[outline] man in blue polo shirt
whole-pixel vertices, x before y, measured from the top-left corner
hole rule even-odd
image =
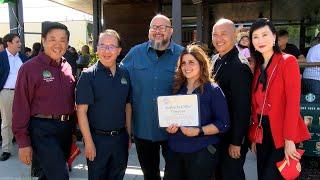
[[[162,154],[166,160],[167,144],[167,135],[165,129],[159,128],[156,100],[158,96],[168,95],[172,94],[172,84],[179,55],[180,55],[183,49],[184,48],[171,41],[173,30],[171,23],[168,17],[158,14],[151,21],[149,29],[149,41],[138,45],[132,48],[121,63],[128,69],[132,85],[132,97],[133,119],[133,131],[139,160],[144,176],[144,180],[156,180],[160,179],[159,164],[160,158],[159,151],[161,146],[162,150]]]
[[[121,53],[120,38],[116,31],[108,29],[100,34],[97,50],[99,61],[82,73],[76,88],[76,95],[77,111],[79,126],[83,136],[85,145],[85,155],[87,159],[88,169],[88,176],[89,180],[98,180],[102,179],[115,180],[123,179],[127,165],[128,157],[128,146],[130,143],[129,138],[131,126],[130,123],[131,118],[130,91],[130,80],[127,70],[116,65],[116,57]]]

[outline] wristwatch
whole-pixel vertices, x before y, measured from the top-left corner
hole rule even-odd
[[[198,136],[204,136],[205,135],[202,127],[199,127],[199,132]]]

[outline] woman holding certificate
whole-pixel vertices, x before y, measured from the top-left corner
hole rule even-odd
[[[254,122],[250,127],[249,138],[252,142],[252,151],[256,152],[257,160],[258,180],[279,180],[283,179],[276,165],[276,163],[285,158],[289,166],[293,160],[300,161],[301,155],[296,148],[296,144],[301,142],[310,138],[310,135],[300,115],[300,77],[299,66],[295,57],[291,55],[282,53],[278,45],[276,30],[270,20],[264,18],[258,20],[252,24],[250,31],[250,38],[252,43],[250,45],[250,52],[256,63],[252,88],[252,118]]]
[[[218,156],[216,148],[218,148],[219,138],[218,134],[227,131],[229,127],[229,118],[227,104],[223,92],[216,83],[214,83],[211,77],[211,68],[210,61],[205,52],[197,45],[188,45],[179,58],[173,86],[173,93],[177,95],[197,94],[199,103],[199,127],[180,127],[176,124],[172,124],[166,129],[169,134],[169,138],[168,143],[169,147],[166,168],[165,178],[171,180],[198,180],[209,180],[213,174],[218,160]]]

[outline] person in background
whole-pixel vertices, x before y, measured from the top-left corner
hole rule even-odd
[[[303,77],[304,89],[306,93],[313,93],[319,95],[320,95],[320,67],[306,67],[303,73]],[[307,55],[306,62],[320,62],[320,33],[318,33],[316,37],[314,39],[314,44],[309,50]]]
[[[210,180],[218,163],[219,155],[216,151],[219,147],[220,138],[218,134],[226,132],[229,127],[229,117],[227,104],[223,92],[211,77],[211,67],[209,59],[205,52],[197,45],[189,45],[182,53],[179,59],[176,73],[173,85],[173,94],[197,94],[200,106],[199,115],[200,113],[200,123],[199,127],[184,127],[173,124],[166,129],[169,134],[168,144],[169,146],[167,161],[167,174],[166,179],[171,180],[192,180],[197,179],[206,180]]]
[[[0,38],[0,52],[4,50],[5,50],[4,45],[2,38]],[[0,136],[0,141],[2,144],[2,136]],[[1,115],[0,117],[0,125],[2,121],[1,119]],[[0,132],[1,134],[1,130],[0,128]]]
[[[213,75],[214,79],[222,90],[225,95],[227,101],[230,119],[230,130],[227,132],[221,135],[221,141],[219,151],[221,160],[218,166],[216,177],[216,179],[231,180],[237,179],[244,180],[245,178],[243,167],[248,149],[249,144],[246,138],[250,120],[251,108],[250,98],[251,92],[252,73],[249,67],[248,61],[239,57],[239,52],[235,45],[236,43],[236,29],[234,24],[231,20],[225,19],[219,19],[213,27],[212,34],[212,41],[214,46],[218,52],[216,61],[214,63]]]
[[[19,157],[20,161],[27,165],[30,165],[33,157],[33,151],[37,159],[44,175],[38,179],[57,180],[68,180],[69,176],[66,163],[70,153],[72,138],[72,131],[74,124],[70,117],[75,111],[75,103],[74,99],[75,81],[70,65],[63,57],[67,49],[69,40],[70,34],[66,26],[57,22],[45,22],[46,25],[41,34],[42,39],[43,51],[23,65],[20,70],[18,75],[13,105],[13,130],[19,149]]]
[[[178,58],[183,49],[184,48],[170,40],[173,33],[173,29],[169,18],[163,15],[159,14],[151,19],[149,30],[149,41],[138,45],[132,48],[125,57],[121,63],[128,69],[132,85],[133,130],[134,138],[138,155],[138,158],[143,172],[145,180],[160,180],[160,174],[159,168],[160,158],[160,146],[161,148],[163,157],[166,161],[167,147],[167,133],[165,129],[159,128],[157,109],[157,97],[163,95],[168,95],[172,94],[171,89]]]
[[[66,52],[63,57],[64,57],[71,66],[72,68],[72,73],[76,79],[77,77],[77,65],[76,61],[78,60],[78,54],[75,48],[70,46],[68,46],[68,48]]]
[[[82,73],[78,82],[76,89],[76,96],[78,123],[84,139],[85,149],[85,155],[87,159],[88,169],[88,180],[120,180],[124,177],[127,165],[128,157],[128,149],[131,145],[130,137],[131,133],[131,113],[130,80],[128,71],[123,67],[117,66],[116,60],[121,51],[121,42],[119,34],[115,30],[108,29],[100,34],[97,49],[99,61]]]
[[[5,46],[4,45],[3,40],[4,39],[0,38],[0,52],[4,50],[5,50]]]
[[[2,147],[2,153],[0,157],[0,161],[5,161],[11,156],[13,135],[12,130],[12,107],[13,99],[15,91],[15,87],[19,70],[23,63],[27,61],[28,58],[20,52],[21,48],[21,42],[19,37],[17,34],[9,33],[3,37],[3,42],[5,46],[5,50],[0,52],[0,110],[2,121],[1,125]]]
[[[253,72],[255,64],[254,65],[254,60],[255,59],[251,58],[249,47],[250,44],[249,35],[247,32],[241,32],[238,34],[240,37],[238,43],[236,45],[237,49],[238,47],[239,53],[240,55],[248,60],[250,67],[251,71]]]
[[[81,74],[79,73],[84,69],[82,68],[87,68],[90,62],[91,57],[90,54],[90,50],[88,45],[84,45],[83,47],[82,45],[81,51],[79,55],[79,57],[77,61],[77,75]]]
[[[256,153],[257,160],[258,180],[282,180],[283,178],[277,168],[276,163],[284,159],[284,156],[288,163],[290,159],[299,160],[301,157],[296,148],[296,144],[306,140],[310,139],[310,135],[305,124],[300,114],[300,75],[298,63],[295,57],[291,55],[282,53],[277,40],[276,30],[271,21],[265,18],[262,18],[253,23],[251,27],[249,36],[251,41],[250,48],[251,55],[256,61],[256,65],[252,88],[252,119],[254,123],[261,123],[263,130],[263,138],[261,144],[255,143],[254,139],[250,139],[252,143],[251,147],[252,151]]]
[[[289,34],[287,30],[282,29],[277,32],[278,36],[278,43],[280,48],[282,52],[295,56],[298,61],[305,61],[305,58],[298,48],[293,44],[288,43],[289,39]]]
[[[29,59],[30,59],[32,52],[31,48],[27,47],[25,47],[24,53],[28,58]]]
[[[246,58],[249,58],[250,57],[249,46],[250,44],[249,35],[246,33],[243,32],[239,34],[240,37],[238,43],[237,42],[237,47],[241,55],[242,55]]]
[[[41,49],[41,43],[37,42],[35,42],[32,47],[32,53],[30,58],[32,58],[38,55]]]

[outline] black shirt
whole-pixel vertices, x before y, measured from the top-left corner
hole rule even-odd
[[[235,46],[234,48],[227,53],[223,56],[218,59],[214,66],[214,72],[215,76],[214,78],[224,93],[227,101],[229,112],[231,125],[230,127],[230,131],[225,134],[224,143],[227,143],[235,145],[241,145],[243,141],[247,134],[247,130],[249,125],[251,112],[251,84],[253,76],[249,67],[246,63],[242,62],[239,58],[239,52]]]
[[[298,48],[293,44],[291,44],[287,43],[286,46],[287,47],[283,50],[282,51],[287,54],[290,54],[294,56],[298,59],[298,58],[301,54]]]

